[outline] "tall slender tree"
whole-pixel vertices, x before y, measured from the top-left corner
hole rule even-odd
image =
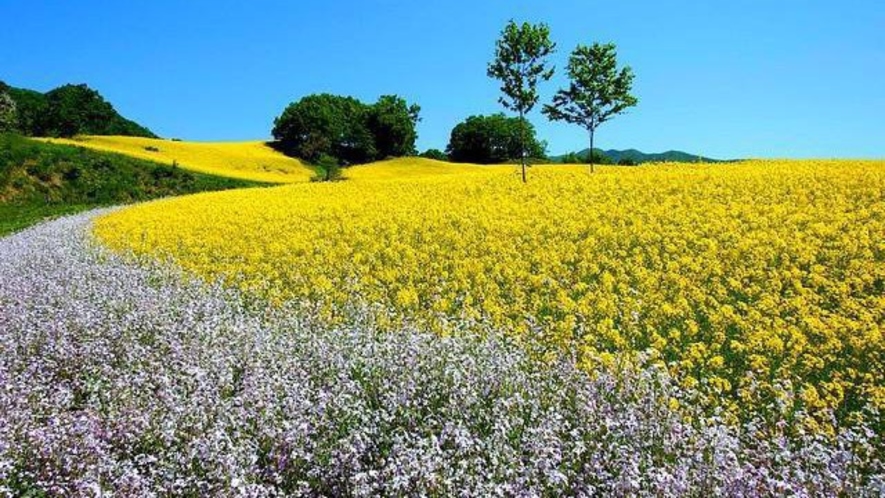
[[[588,47],[580,45],[571,53],[567,69],[570,84],[568,89],[561,89],[555,94],[552,104],[545,105],[542,111],[551,120],[559,120],[580,125],[588,131],[590,136],[590,149],[589,158],[591,174],[594,170],[593,162],[595,131],[600,125],[629,108],[637,105],[638,99],[630,93],[634,77],[632,70],[629,66],[617,70],[616,45],[595,43]]]
[[[526,183],[526,133],[527,115],[539,101],[537,86],[540,80],[547,81],[554,75],[554,68],[548,64],[547,58],[555,51],[556,45],[550,39],[550,31],[545,23],[534,25],[527,22],[519,25],[511,19],[505,27],[496,45],[495,57],[488,67],[487,75],[500,81],[502,94],[498,101],[507,109],[518,113],[521,125],[521,147],[522,180]]]

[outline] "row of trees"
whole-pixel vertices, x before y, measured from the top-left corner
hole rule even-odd
[[[525,182],[528,159],[544,157],[545,145],[537,140],[534,129],[527,117],[539,102],[538,84],[553,78],[554,69],[549,60],[556,48],[547,25],[524,23],[520,25],[511,20],[505,27],[496,43],[495,55],[486,72],[501,83],[499,101],[505,109],[515,113],[514,117],[497,114],[486,116],[472,116],[454,128],[446,152],[431,150],[422,155],[432,158],[486,164],[507,162],[519,157],[522,165],[522,177]],[[274,122],[273,135],[279,148],[287,153],[324,166],[355,164],[415,154],[420,107],[394,95],[383,96],[371,106],[351,97],[320,94],[307,96],[289,105]],[[594,150],[594,135],[599,126],[639,102],[631,93],[634,76],[630,67],[618,68],[615,45],[595,43],[589,46],[578,45],[570,55],[567,67],[569,85],[556,91],[551,102],[543,106],[542,111],[551,121],[562,121],[581,126],[589,133],[590,151]],[[592,171],[596,159],[591,152],[589,156]]]
[[[570,82],[568,88],[560,89],[555,93],[551,104],[544,105],[542,112],[552,121],[562,121],[579,125],[588,131],[590,139],[590,151],[594,150],[594,134],[600,125],[638,103],[638,99],[630,93],[634,76],[629,66],[618,70],[615,45],[594,43],[590,46],[579,45],[570,55],[567,70]],[[495,57],[488,67],[487,75],[500,81],[502,95],[499,101],[505,108],[517,113],[522,129],[522,178],[526,182],[526,165],[529,152],[526,138],[528,126],[525,117],[539,102],[538,82],[550,80],[555,72],[549,61],[557,46],[550,40],[550,31],[547,25],[524,23],[520,25],[511,20],[505,27],[496,45]],[[593,165],[591,152],[591,173]]]
[[[419,121],[420,106],[409,104],[399,96],[393,95],[382,96],[375,104],[368,105],[352,97],[323,94],[317,94],[305,97],[289,105],[275,121],[272,133],[277,145],[283,152],[315,163],[348,165],[369,162],[390,157],[414,155],[417,136],[416,126]]]
[[[96,91],[84,84],[76,85],[67,84],[44,93],[26,89],[12,87],[0,82],[0,131],[13,131],[29,136],[45,136],[68,137],[80,134],[141,136],[156,137],[151,131],[144,127],[119,115],[112,105],[108,102]]]

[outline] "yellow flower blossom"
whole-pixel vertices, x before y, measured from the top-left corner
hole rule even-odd
[[[611,362],[616,354],[651,351],[688,385],[704,384],[725,404],[748,404],[780,382],[809,386],[801,397],[811,408],[856,410],[869,401],[885,408],[885,341],[881,332],[885,311],[885,161],[754,161],[724,165],[661,164],[634,168],[604,167],[591,176],[579,167],[535,166],[524,185],[513,167],[456,166],[413,159],[349,168],[346,181],[204,194],[143,204],[104,216],[94,225],[96,237],[115,250],[170,259],[207,280],[218,280],[275,301],[309,301],[333,319],[354,299],[375,305],[378,323],[394,328],[406,320],[442,333],[453,333],[452,325],[476,319],[521,339],[542,340],[550,347],[574,353],[585,366]]]

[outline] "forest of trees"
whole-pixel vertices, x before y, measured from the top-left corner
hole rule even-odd
[[[68,137],[81,134],[88,135],[116,135],[156,137],[149,129],[123,117],[96,91],[84,84],[75,85],[67,84],[44,93],[22,88],[14,88],[0,81],[0,131],[13,131],[27,136]]]

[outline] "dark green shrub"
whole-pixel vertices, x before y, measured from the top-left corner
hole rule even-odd
[[[441,151],[437,149],[428,149],[419,155],[419,157],[441,161],[449,161],[448,155]]]

